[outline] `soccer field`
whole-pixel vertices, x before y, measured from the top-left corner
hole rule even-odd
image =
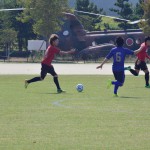
[[[56,94],[56,90],[51,76],[47,76],[43,82],[34,83],[29,85],[28,89],[24,89],[24,79],[34,77],[30,75],[22,76],[24,75],[14,75],[10,76],[6,75],[0,75],[0,90],[1,88],[0,101],[0,150],[150,150],[150,89],[145,89],[144,76],[135,77],[131,76],[126,76],[125,86],[119,89],[118,98],[113,98],[113,87],[107,91],[106,87],[107,79],[113,79],[113,76],[98,76],[94,75],[90,76],[86,75],[74,76],[68,75],[60,76],[59,78],[62,89],[66,90],[68,92],[61,94]],[[82,83],[84,86],[84,90],[82,93],[78,93],[75,88],[78,83]]]

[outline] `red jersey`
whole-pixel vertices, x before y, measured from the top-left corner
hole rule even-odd
[[[60,50],[59,49],[55,47],[50,45],[47,49],[45,53],[45,55],[41,63],[45,64],[49,66],[51,66],[52,60],[54,59],[55,55],[55,54],[59,54],[60,52]]]
[[[146,58],[150,59],[150,58],[147,53],[148,46],[144,43],[142,43],[141,46],[142,47],[144,48],[141,50],[142,51],[138,53],[137,56],[138,60],[143,61],[145,61]]]

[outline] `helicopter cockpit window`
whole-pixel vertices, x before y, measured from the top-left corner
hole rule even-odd
[[[69,31],[67,30],[66,29],[63,33],[64,36],[68,36],[69,35]]]
[[[136,39],[136,44],[140,45],[142,43],[140,38]]]

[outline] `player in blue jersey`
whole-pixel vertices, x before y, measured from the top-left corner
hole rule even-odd
[[[97,67],[97,69],[101,68],[102,70],[103,65],[111,58],[113,58],[113,62],[112,69],[114,76],[116,80],[117,81],[109,81],[107,87],[108,88],[110,88],[111,85],[114,85],[114,96],[117,97],[118,97],[117,92],[119,87],[123,86],[125,79],[124,67],[124,63],[126,55],[132,55],[136,54],[135,55],[141,51],[141,50],[132,51],[128,49],[123,47],[124,43],[124,39],[122,37],[118,37],[116,40],[116,47],[111,50],[110,53],[109,53],[101,64],[101,65]]]

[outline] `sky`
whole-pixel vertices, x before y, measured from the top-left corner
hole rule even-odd
[[[113,14],[114,16],[113,12],[110,12],[109,9],[110,8],[114,7],[114,2],[115,4],[116,0],[90,0],[90,1],[95,3],[99,8],[103,8],[105,10],[103,11],[107,11],[105,12],[110,15]],[[72,7],[76,6],[75,5],[76,0],[69,0],[69,5]],[[129,0],[130,3],[136,4],[139,0]]]

